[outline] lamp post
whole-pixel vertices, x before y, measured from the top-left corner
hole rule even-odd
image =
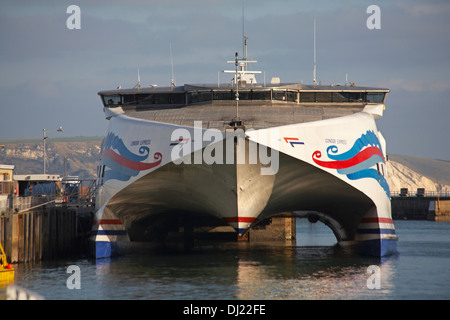
[[[43,166],[44,172],[44,176],[46,173],[46,140],[48,137],[47,135],[46,137],[46,130],[44,127],[43,132],[43,151],[44,167]],[[62,126],[61,126],[55,131],[47,131],[48,132],[62,132],[63,130]]]

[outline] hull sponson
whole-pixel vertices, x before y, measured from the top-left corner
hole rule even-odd
[[[124,115],[111,116],[108,143],[104,143],[100,165],[102,183],[97,195],[97,209],[96,219],[100,221],[117,220],[121,221],[122,239],[116,238],[111,233],[106,241],[153,240],[162,239],[167,231],[186,219],[190,219],[197,225],[231,225],[241,234],[257,223],[281,212],[310,211],[327,216],[345,231],[334,232],[340,235],[338,240],[342,242],[356,242],[365,253],[380,256],[392,252],[396,238],[393,223],[387,228],[382,224],[391,219],[390,200],[386,189],[385,146],[384,140],[376,128],[373,114],[366,112],[361,112],[350,115],[326,120],[294,124],[258,130],[247,130],[245,142],[241,147],[235,144],[232,150],[237,160],[243,152],[244,163],[227,163],[227,142],[235,137],[227,137],[223,131],[222,139],[213,143],[204,139],[205,128],[185,127],[134,118]],[[249,161],[249,148],[256,149],[268,147],[268,154],[278,153],[276,170],[271,174],[261,174],[261,170],[270,167],[258,158],[256,163]],[[184,159],[191,158],[191,163],[175,164],[172,151],[175,146],[191,141],[191,152]],[[205,163],[203,157],[206,149],[221,145],[224,151],[222,163]],[[186,130],[190,137],[183,139],[172,136],[173,131],[179,128]],[[110,245],[104,252],[114,254],[114,245]],[[102,235],[97,227],[97,237]]]
[[[128,233],[120,219],[107,207],[105,205],[96,211],[92,229],[92,235],[90,239],[91,251],[96,258],[106,258],[111,256],[118,252],[118,243],[128,243],[130,240],[128,236]]]

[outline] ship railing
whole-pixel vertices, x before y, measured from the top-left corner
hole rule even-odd
[[[27,196],[23,196],[7,195],[4,199],[0,200],[0,215],[3,215],[11,209],[16,213],[26,211],[47,205],[53,205],[62,199],[60,195],[51,195]]]
[[[95,196],[97,185],[95,179],[86,179],[84,180],[79,180],[79,186],[68,191],[67,192],[63,190],[54,193],[44,194],[43,193],[24,196],[19,196],[12,194],[5,195],[0,198],[0,215],[4,215],[11,209],[16,213],[26,211],[45,206],[93,206],[95,202]]]
[[[425,192],[411,191],[407,190],[406,192],[404,191],[394,191],[390,193],[391,197],[430,197],[439,198],[437,197],[444,198],[450,198],[450,192],[437,192],[429,191]]]
[[[89,205],[94,203],[96,190],[97,186],[96,179],[84,179],[78,181],[77,187],[63,190],[62,195],[62,204],[67,205],[73,205],[77,206],[84,205]]]

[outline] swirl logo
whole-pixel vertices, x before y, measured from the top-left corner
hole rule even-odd
[[[139,155],[132,152],[126,147],[121,138],[110,132],[105,139],[102,146],[102,150],[101,163],[109,170],[105,170],[103,176],[103,181],[114,179],[122,181],[127,181],[132,177],[138,175],[140,171],[152,169],[160,164],[162,160],[162,154],[157,151],[154,155],[155,162],[144,162],[150,156],[150,149],[146,146],[141,146],[139,149]]]
[[[364,178],[371,178],[376,179],[389,197],[390,193],[388,183],[382,174],[380,174],[379,169],[370,168],[379,163],[385,163],[384,157],[381,149],[381,145],[378,138],[373,131],[368,131],[356,140],[351,149],[344,153],[338,154],[338,147],[334,145],[327,147],[327,154],[328,158],[334,161],[324,161],[319,159],[323,156],[319,150],[313,152],[312,157],[313,161],[318,165],[330,169],[336,169],[339,174],[344,174],[351,180],[356,180]]]

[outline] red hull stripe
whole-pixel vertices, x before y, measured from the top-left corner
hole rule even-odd
[[[226,217],[222,219],[228,223],[237,222],[250,223],[254,221],[256,219],[252,217]]]
[[[101,220],[96,219],[94,222],[94,225],[122,225],[122,224],[121,220],[117,219],[99,219]]]
[[[361,221],[361,223],[384,223],[393,224],[393,220],[391,218],[373,217],[371,218],[363,218]]]

